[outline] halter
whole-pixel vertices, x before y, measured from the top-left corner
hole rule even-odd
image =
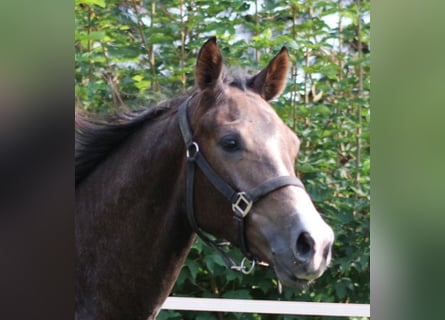
[[[198,143],[193,140],[193,135],[189,123],[187,113],[188,104],[194,94],[185,100],[179,107],[178,112],[179,125],[186,148],[186,157],[188,163],[186,189],[186,211],[189,222],[195,233],[208,245],[218,252],[229,268],[247,274],[252,271],[257,261],[249,251],[245,235],[244,219],[250,212],[254,203],[269,193],[285,186],[291,185],[304,188],[302,182],[294,176],[281,176],[275,177],[247,191],[237,191],[219,177],[206,160],[200,151]],[[240,248],[245,257],[239,266],[212,240],[201,230],[196,221],[193,208],[195,167],[198,166],[207,178],[212,184],[232,205],[233,217],[238,224],[239,242]],[[250,269],[245,266],[246,259],[250,260],[251,264]]]

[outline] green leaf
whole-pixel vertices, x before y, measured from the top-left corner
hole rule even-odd
[[[358,196],[363,197],[367,197],[368,195],[360,189],[355,187],[356,186],[350,186],[350,187]]]
[[[223,294],[223,297],[229,299],[251,299],[252,297],[249,291],[245,289],[240,289],[242,290],[233,291],[229,291]]]
[[[194,283],[196,282],[196,278],[199,270],[199,264],[196,262],[192,260],[188,260],[186,264],[186,266],[189,270],[193,284]]]
[[[199,312],[195,319],[198,320],[217,320],[218,318],[213,314],[209,312]]]
[[[343,300],[346,294],[346,289],[344,285],[339,281],[337,282],[336,282],[334,286],[336,293],[337,297],[341,300],[339,301]]]
[[[302,173],[308,173],[317,172],[318,170],[313,166],[308,163],[303,163],[305,164],[300,164],[298,167],[298,171]]]
[[[76,33],[76,40],[80,41],[85,40],[100,40],[104,39],[105,35],[105,32],[101,31],[92,31],[94,32],[86,33]]]
[[[75,4],[77,5],[81,4],[90,5],[95,5],[100,7],[105,8],[106,6],[105,0],[75,0]]]
[[[169,320],[182,319],[182,317],[180,313],[176,311],[168,310],[161,310],[156,319],[159,320]]]
[[[308,112],[311,114],[320,115],[325,115],[330,113],[330,108],[325,105],[319,104],[321,105],[315,105],[308,108]]]

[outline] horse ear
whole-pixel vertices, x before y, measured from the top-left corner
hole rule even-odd
[[[216,43],[216,37],[210,37],[206,42],[199,51],[196,66],[196,82],[199,88],[202,90],[215,87],[219,82],[223,64],[222,60],[222,56],[221,52]]]
[[[253,90],[259,94],[267,101],[268,101],[281,94],[285,87],[290,63],[287,47],[283,47],[280,51],[270,62],[267,67],[254,76],[248,80],[247,85]]]

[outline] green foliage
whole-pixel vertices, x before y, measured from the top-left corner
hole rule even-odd
[[[370,47],[369,1],[300,1],[167,1],[76,0],[76,44],[75,84],[77,107],[97,112],[109,112],[125,103],[129,106],[147,105],[167,99],[194,86],[194,68],[196,55],[200,47],[209,36],[216,35],[227,65],[236,65],[259,70],[285,45],[290,51],[292,66],[287,88],[282,96],[272,103],[281,118],[300,136],[301,146],[296,167],[318,209],[334,229],[336,236],[332,265],[309,289],[301,291],[285,288],[279,294],[277,281],[271,268],[258,268],[248,276],[228,270],[219,256],[199,240],[194,244],[172,293],[177,296],[214,297],[364,303],[369,303],[370,239],[370,139],[369,135]],[[264,319],[263,315],[162,311],[158,319]],[[230,255],[239,262],[243,255],[235,248],[230,248]],[[327,18],[333,16],[342,18],[331,23]],[[275,319],[291,319],[284,315]]]

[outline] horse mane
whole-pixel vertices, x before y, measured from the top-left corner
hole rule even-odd
[[[187,96],[183,95],[153,107],[144,107],[134,110],[127,108],[108,115],[101,115],[89,113],[76,108],[75,113],[75,183],[76,188],[82,180],[89,175],[98,164],[106,158],[109,154],[132,134],[144,124],[153,121],[163,115],[174,107],[179,105]]]
[[[192,90],[185,94],[160,104],[154,107],[145,107],[135,110],[125,109],[110,115],[101,116],[89,113],[76,108],[75,113],[75,186],[77,187],[81,181],[91,173],[95,167],[129,136],[144,124],[148,122],[153,121],[170,110],[175,106],[179,106],[194,90]],[[221,77],[222,83],[246,91],[248,77],[244,69],[237,68],[233,69],[231,68],[229,73],[224,67]]]

